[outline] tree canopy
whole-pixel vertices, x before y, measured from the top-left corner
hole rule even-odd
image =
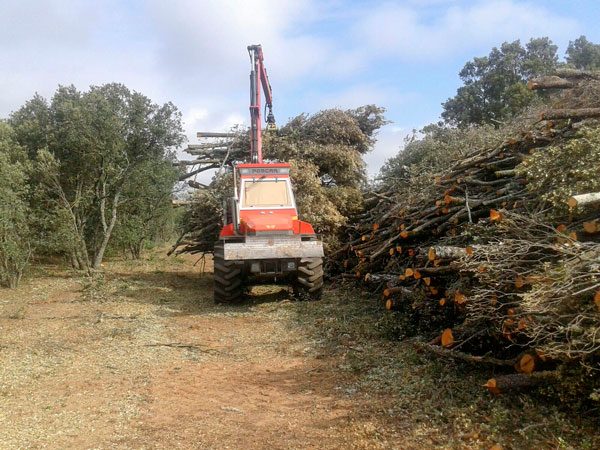
[[[33,247],[29,225],[30,210],[27,199],[29,194],[28,179],[29,163],[24,149],[17,143],[14,131],[7,123],[0,121],[0,275],[0,283],[5,284],[11,287],[16,287],[32,255]]]
[[[557,46],[547,37],[532,39],[523,47],[519,40],[503,43],[500,48],[494,47],[488,56],[477,57],[465,64],[459,75],[464,84],[457,91],[456,95],[442,104],[443,108],[442,117],[448,124],[461,126],[486,123],[496,125],[507,117],[513,115],[531,102],[535,94],[527,89],[526,83],[529,79],[551,73],[558,66]]]
[[[173,149],[184,141],[180,113],[172,103],[156,104],[147,97],[118,83],[94,86],[84,93],[71,86],[60,86],[49,103],[37,94],[10,117],[10,122],[14,126],[18,142],[26,148],[30,157],[35,158],[37,170],[34,179],[46,192],[45,201],[54,205],[56,213],[68,218],[71,237],[69,250],[75,263],[82,268],[99,267],[117,221],[119,210],[127,204],[132,215],[138,213],[130,205],[143,197],[142,190],[154,190],[161,185],[169,195],[176,180]],[[147,184],[145,177],[153,178],[153,174],[166,177],[168,187],[161,183]]]
[[[573,41],[570,41],[566,52],[566,62],[574,67],[574,68],[582,70],[591,70],[600,68],[600,44],[595,44],[588,41],[586,37],[583,35]]]

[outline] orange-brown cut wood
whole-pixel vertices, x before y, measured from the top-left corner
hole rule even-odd
[[[465,303],[467,299],[466,295],[462,294],[459,290],[456,290],[455,293],[454,298],[456,303],[460,305],[464,304]]]
[[[596,221],[591,221],[593,222],[584,222],[583,225],[584,230],[589,234],[593,234],[600,230],[600,227]]]
[[[452,329],[448,328],[443,331],[441,339],[442,346],[448,348],[450,347],[455,343],[453,334]]]
[[[428,258],[430,261],[434,261],[436,257],[436,252],[434,248],[432,247],[430,247],[428,251]]]
[[[497,210],[491,209],[490,212],[490,221],[494,222],[498,222],[500,221],[502,217],[502,213],[498,212]]]
[[[524,354],[526,355],[523,355],[519,362],[519,366],[522,372],[529,374],[530,374],[534,371],[535,367],[535,359],[532,355],[528,354]]]

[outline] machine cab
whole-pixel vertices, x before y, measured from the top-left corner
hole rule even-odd
[[[293,234],[294,223],[297,219],[297,211],[289,175],[290,164],[241,164],[236,167],[239,174],[239,194],[238,205],[239,229],[240,233],[253,235],[262,234]]]
[[[298,215],[289,173],[291,164],[285,163],[273,163],[271,164],[239,164],[234,169],[234,179],[235,191],[231,209],[231,223],[227,223],[221,233],[221,237],[244,235],[248,236],[269,235],[277,234],[282,235],[288,235],[303,234],[314,235],[314,230],[310,224],[298,220]]]

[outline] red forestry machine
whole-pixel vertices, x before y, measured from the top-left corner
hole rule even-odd
[[[240,301],[247,286],[264,282],[285,282],[292,285],[294,296],[298,299],[320,299],[323,285],[323,274],[322,259],[324,255],[321,241],[310,224],[299,220],[289,174],[290,163],[264,163],[262,155],[261,106],[261,86],[264,92],[266,107],[269,111],[266,119],[267,131],[276,129],[272,108],[272,93],[264,63],[261,45],[248,46],[252,69],[250,75],[250,141],[251,163],[233,165],[234,195],[226,202],[225,223],[214,249],[214,299],[216,303],[231,303]]]

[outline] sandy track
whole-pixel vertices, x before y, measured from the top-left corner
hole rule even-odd
[[[340,390],[345,378],[336,368],[337,360],[317,354],[309,338],[291,324],[285,293],[259,296],[253,302],[237,307],[213,306],[211,276],[202,276],[188,259],[157,269],[155,264],[108,263],[104,282],[92,282],[51,266],[42,275],[29,279],[16,291],[1,290],[0,308],[0,448],[317,448],[380,447],[386,443],[363,438],[363,425],[370,422],[360,411],[361,405]]]

